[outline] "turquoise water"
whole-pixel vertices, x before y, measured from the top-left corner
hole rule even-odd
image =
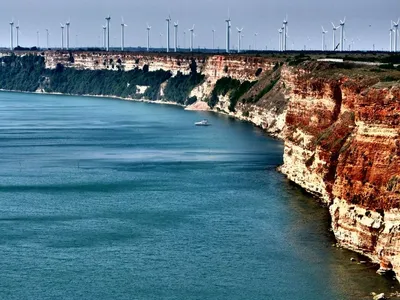
[[[0,93],[0,299],[312,299],[370,299],[369,292],[392,291],[393,282],[377,275],[373,267],[349,262],[354,253],[332,247],[333,240],[329,228],[329,213],[274,170],[282,161],[283,145],[251,125],[209,113],[185,111],[179,107],[103,99],[64,96]],[[213,124],[209,127],[194,127],[193,123],[205,117]]]

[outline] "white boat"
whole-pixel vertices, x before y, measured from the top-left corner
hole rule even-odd
[[[207,119],[202,119],[204,120],[195,123],[196,126],[207,126],[211,125],[208,121]]]

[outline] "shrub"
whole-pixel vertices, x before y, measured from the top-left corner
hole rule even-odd
[[[197,97],[196,96],[192,96],[194,97],[191,97],[187,99],[185,104],[188,105],[190,105],[196,102],[197,101]]]
[[[189,95],[193,88],[200,84],[204,79],[205,76],[195,73],[188,75],[184,75],[180,72],[174,77],[170,78],[164,91],[165,98],[170,101],[174,101],[181,104],[185,104]]]
[[[379,68],[389,70],[394,70],[395,68],[393,64],[391,63],[387,64],[384,64],[379,66]]]

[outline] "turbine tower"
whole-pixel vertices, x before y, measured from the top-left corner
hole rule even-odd
[[[169,52],[170,46],[170,23],[172,19],[171,20],[170,14],[167,19],[166,17],[167,25],[167,46],[166,51]]]
[[[105,18],[107,22],[107,36],[106,51],[109,51],[110,47],[110,21],[111,19],[110,14],[109,16]]]
[[[230,16],[227,17],[229,18],[225,20],[226,24],[226,53],[230,53],[230,37],[231,21]]]
[[[150,50],[150,35],[151,25],[150,27],[148,23],[147,25],[147,29],[146,27],[147,31],[147,52],[151,51]]]
[[[103,27],[102,25],[103,33],[103,49],[106,50],[106,39],[107,41],[106,34],[107,27],[105,24]]]
[[[283,51],[286,51],[287,49],[287,37],[288,27],[287,29],[288,25],[288,18],[287,15],[283,22]]]
[[[394,32],[393,28],[391,28],[389,29],[390,45],[390,52],[393,52],[393,32]]]
[[[333,27],[332,26],[333,32],[333,42],[332,51],[336,51],[337,47],[336,42],[336,30],[340,28],[340,26],[335,26],[333,22],[331,23]]]
[[[124,20],[122,16],[121,18],[122,22],[121,23],[121,51],[124,51],[125,37],[125,27],[127,26],[124,22]]]
[[[49,29],[46,29],[46,44],[48,50],[49,48]]]
[[[256,33],[258,32],[254,33],[254,49],[256,52],[257,48],[257,39],[258,33]]]
[[[239,29],[237,26],[236,30],[237,28],[238,36],[238,53],[240,53],[241,47],[241,36],[242,38],[241,34],[243,30],[243,28]]]
[[[13,20],[9,23],[10,25],[10,50],[12,51],[14,49],[13,36],[14,25],[14,21]]]
[[[283,29],[281,28],[278,29],[279,37],[279,51],[282,51],[283,48],[282,47],[283,41],[282,43],[283,38],[282,33],[283,33]]]
[[[69,31],[70,25],[70,20],[68,20],[65,25],[66,25],[66,49],[69,50],[70,40],[70,29]]]
[[[395,22],[393,22],[394,32],[394,52],[397,52],[398,50],[398,28],[400,23],[400,19],[398,19],[397,23]]]
[[[190,30],[189,28],[190,34],[190,52],[193,52],[193,48],[194,36],[194,31],[195,25],[193,25],[193,26]]]
[[[16,30],[16,47],[20,46],[19,45],[19,31],[20,27],[19,24],[19,20],[18,23],[15,28]]]
[[[325,36],[327,32],[328,34],[328,31],[325,31],[322,25],[322,51],[325,51]]]
[[[37,49],[40,49],[40,33],[41,32],[37,31]]]
[[[175,24],[174,22],[174,52],[177,52],[178,46],[178,22],[179,22],[178,20]]]
[[[61,30],[61,50],[65,49],[64,48],[64,30],[65,26],[61,23],[60,22]]]
[[[344,51],[344,30],[346,18],[346,16],[343,21],[341,19],[340,22],[341,31],[340,34],[340,47],[341,51]]]

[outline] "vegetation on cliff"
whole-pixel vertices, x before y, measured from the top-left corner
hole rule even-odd
[[[204,75],[197,74],[184,75],[179,71],[178,74],[170,79],[169,80],[164,91],[164,96],[166,100],[173,101],[182,104],[187,104],[189,97],[190,92],[198,85],[204,80]]]
[[[233,112],[239,100],[244,94],[250,90],[257,81],[249,82],[251,81],[245,81],[241,83],[238,79],[233,79],[230,77],[223,77],[217,81],[215,86],[211,94],[211,96],[208,102],[208,105],[213,108],[217,104],[219,100],[218,96],[226,96],[229,92],[229,99],[230,101],[229,110]]]
[[[32,92],[36,90],[39,86],[40,82],[39,82],[41,74],[44,72],[44,58],[41,56],[31,55],[20,57],[12,55],[1,58],[0,71],[0,88],[8,90],[16,90]]]
[[[195,87],[203,82],[205,76],[197,72],[197,66],[196,62],[193,58],[189,66],[191,71],[189,75],[184,75],[180,72],[177,73],[177,75],[169,79],[164,92],[164,98],[167,100],[176,102],[180,104],[184,104],[189,105],[198,100],[194,98],[189,98],[189,94]]]
[[[81,95],[85,94],[98,95],[112,95],[122,97],[138,97],[136,87],[137,85],[144,86],[149,86],[146,91],[144,96],[152,100],[158,100],[160,85],[171,77],[171,73],[161,70],[153,72],[146,72],[142,70],[136,69],[126,72],[120,71],[98,70],[94,71],[90,70],[78,70],[71,68],[63,68],[61,64],[54,70],[47,70],[44,72],[45,76],[50,78],[50,83],[45,87],[47,91]]]
[[[160,86],[172,76],[170,72],[161,70],[149,72],[147,67],[142,70],[136,69],[127,72],[106,70],[79,70],[72,68],[65,68],[62,64],[58,64],[55,70],[49,70],[45,69],[44,57],[35,55],[19,56],[12,55],[1,58],[0,77],[0,88],[10,90],[28,91],[32,92],[38,89],[43,89],[47,92],[56,92],[68,94],[110,95],[122,97],[144,97],[151,100],[159,99]],[[136,85],[148,86],[143,96],[137,93]]]

